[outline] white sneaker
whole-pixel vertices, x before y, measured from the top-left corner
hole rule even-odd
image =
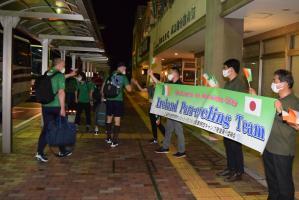
[[[44,155],[38,154],[38,152],[35,156],[36,159],[41,162],[46,162],[44,163],[48,162],[48,158]]]
[[[111,146],[109,147],[113,148],[117,147],[119,144],[116,142],[112,142]]]
[[[105,141],[107,144],[111,144],[112,142],[112,140],[110,139],[105,139]]]

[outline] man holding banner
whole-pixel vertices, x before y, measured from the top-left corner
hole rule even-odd
[[[224,144],[226,152],[227,160],[227,168],[222,171],[217,173],[217,176],[221,176],[226,177],[225,181],[229,182],[233,182],[241,179],[244,172],[244,161],[242,149],[242,144],[240,143],[225,137],[223,140],[224,140]],[[236,59],[228,59],[224,64],[223,70],[223,74],[224,78],[228,79],[224,87],[224,89],[240,92],[247,93],[248,91],[248,87],[244,80],[243,81],[239,75],[240,67],[240,62]]]
[[[296,133],[299,129],[299,125],[297,122],[293,123],[288,121],[288,110],[292,109],[293,110],[299,111],[299,99],[293,94],[292,89],[294,82],[291,72],[283,69],[275,71],[273,81],[271,87],[274,93],[278,93],[280,99],[275,104],[277,114],[275,117],[272,129],[263,156],[264,165],[269,195],[267,200],[294,200],[294,186],[292,174],[292,169],[295,152],[296,140]],[[253,89],[249,89],[253,95],[256,93]]]
[[[167,119],[165,129],[165,136],[163,142],[163,146],[156,150],[155,152],[158,153],[168,153],[169,151],[169,145],[170,147],[172,133],[175,132],[177,136],[178,144],[178,152],[173,155],[178,158],[184,157],[186,156],[185,151],[185,139],[183,130],[183,126],[181,122],[168,118]],[[180,72],[178,68],[174,67],[173,67],[168,75],[168,79],[169,83],[174,84],[182,84],[182,83],[180,79]],[[158,83],[159,82],[154,76],[152,71],[149,71],[149,74],[154,82]],[[169,94],[169,92],[166,87],[164,90],[164,94],[167,95],[168,92]]]

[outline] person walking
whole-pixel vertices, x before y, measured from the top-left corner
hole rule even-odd
[[[106,129],[107,137],[106,142],[111,145],[112,149],[118,146],[119,144],[119,137],[121,122],[121,118],[123,117],[124,113],[124,89],[131,93],[132,89],[132,88],[126,76],[126,67],[124,63],[119,63],[117,66],[117,70],[112,73],[106,80],[104,83],[102,92],[102,96],[106,99],[106,113],[107,117],[106,124]],[[116,86],[117,88],[117,95],[114,97],[110,97],[106,98],[107,97],[107,93],[106,89],[110,88],[111,87],[106,87],[104,86],[108,86],[108,81],[112,83],[112,85]],[[112,128],[113,118],[114,120],[114,125]],[[113,133],[113,138],[111,137],[112,135]]]
[[[150,141],[150,144],[157,144],[158,142],[158,133],[157,131],[159,127],[159,129],[163,135],[164,137],[165,135],[165,128],[161,122],[161,117],[157,115],[150,113],[150,109],[149,111],[149,117],[151,124],[152,131],[153,137]],[[150,108],[152,103],[155,91],[155,87],[156,83],[150,79],[151,84],[146,88],[142,88],[136,79],[132,79],[132,83],[134,83],[140,91],[147,92],[148,94],[149,101],[150,105]],[[160,81],[160,75],[156,73],[153,73],[154,77],[159,81]]]
[[[80,126],[81,122],[81,115],[84,110],[85,114],[86,118],[85,117],[86,125],[86,131],[87,133],[91,132],[91,108],[93,105],[93,95],[94,87],[95,87],[93,83],[87,80],[85,73],[80,73],[79,77],[78,78],[79,82],[77,88],[76,95],[77,110],[76,114],[75,123],[77,126]]]
[[[166,122],[165,131],[165,136],[163,142],[163,146],[156,150],[155,152],[158,153],[169,153],[169,148],[171,141],[172,133],[175,132],[177,136],[178,152],[172,155],[178,158],[181,158],[186,156],[185,149],[185,140],[182,123],[168,118]],[[174,84],[182,84],[181,80],[180,79],[180,71],[177,67],[173,67],[168,75],[168,79],[169,83]],[[152,78],[154,82],[159,83],[159,79],[158,81],[153,74],[153,73],[150,69],[149,74],[151,78]]]
[[[61,117],[66,117],[65,104],[65,79],[64,75],[65,69],[65,62],[61,59],[54,59],[54,66],[47,73],[46,71],[46,76],[52,77],[51,78],[52,93],[55,94],[54,100],[46,104],[42,104],[42,115],[44,124],[41,133],[39,137],[37,151],[36,155],[36,159],[41,162],[48,162],[48,157],[44,154],[44,150],[47,144],[47,138],[46,140],[48,126],[51,121],[55,121]],[[72,152],[66,150],[65,146],[59,146],[60,150],[57,157],[71,156]]]
[[[284,121],[282,117],[282,112],[288,112],[288,109],[299,111],[299,98],[295,96],[292,90],[294,83],[294,81],[292,73],[284,69],[275,70],[273,81],[271,87],[273,92],[279,95],[279,97],[275,104],[276,110],[277,111],[269,138],[265,149],[263,153],[263,159],[264,167],[268,189],[268,200],[295,200],[295,191],[292,172],[296,145],[296,134],[299,129],[299,124],[295,124]],[[250,88],[250,94],[257,94],[254,90]]]
[[[224,138],[224,144],[226,153],[227,161],[227,168],[219,172],[215,175],[225,177],[225,182],[232,182],[237,181],[242,179],[242,175],[244,172],[244,161],[242,148],[242,144],[228,138]],[[239,92],[248,93],[248,85],[245,81],[239,74],[240,70],[240,64],[239,60],[235,59],[230,59],[224,62],[223,73],[223,77],[227,79],[227,81],[225,84],[224,89],[235,91]]]

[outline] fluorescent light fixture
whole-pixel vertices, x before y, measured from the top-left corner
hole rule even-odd
[[[173,54],[176,56],[180,55],[176,52]]]
[[[56,10],[57,14],[61,14],[62,10],[61,8],[56,8]]]

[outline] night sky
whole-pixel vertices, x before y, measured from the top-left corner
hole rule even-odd
[[[99,24],[104,25],[105,28],[101,32],[104,42],[105,48],[107,55],[110,59],[110,64],[113,68],[119,62],[124,62],[127,64],[129,64],[131,60],[132,38],[132,34],[134,23],[136,11],[138,5],[146,5],[147,0],[92,0],[95,11],[97,18]]]

